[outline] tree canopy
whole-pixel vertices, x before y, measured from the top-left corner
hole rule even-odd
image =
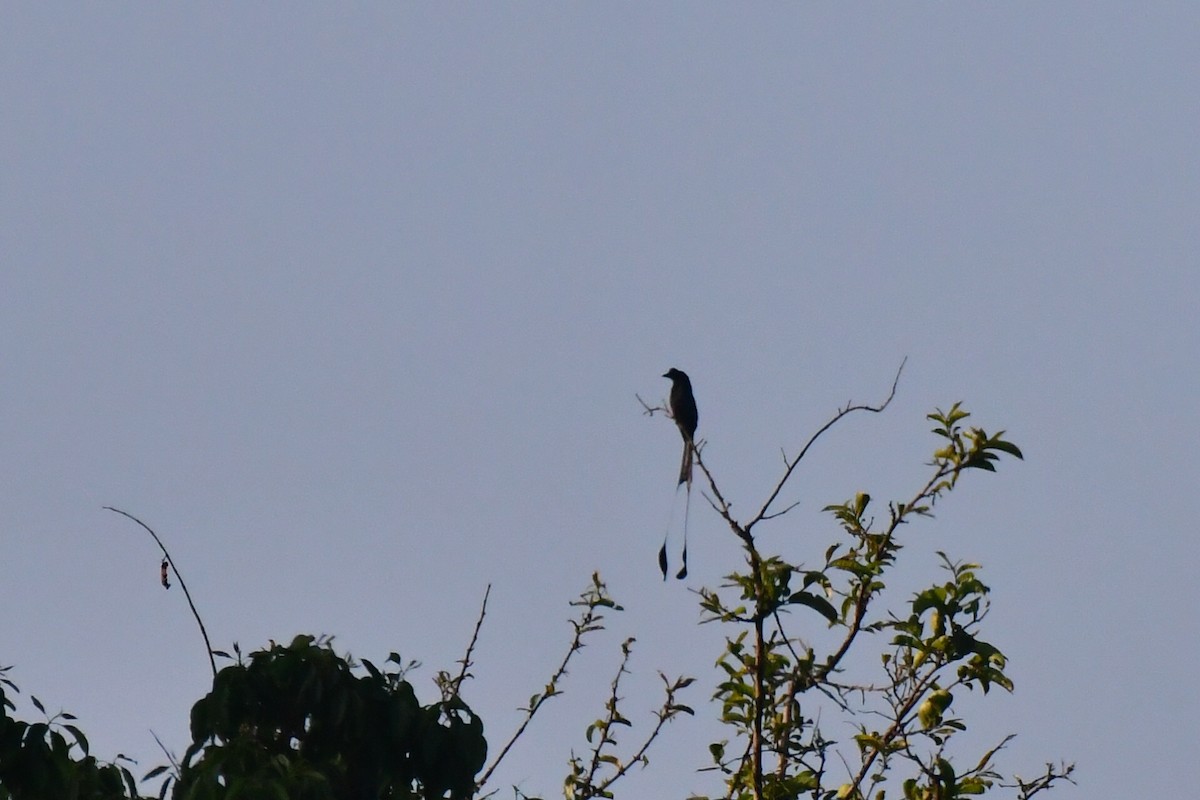
[[[737,518],[699,441],[693,451],[704,497],[740,544],[743,561],[720,586],[698,591],[705,621],[726,631],[710,693],[718,702],[721,731],[697,766],[714,774],[720,788],[712,797],[760,800],[768,798],[948,800],[988,795],[1026,799],[1070,778],[1073,765],[1048,763],[1033,780],[1004,775],[995,760],[1011,736],[978,749],[960,741],[969,724],[954,703],[965,692],[1014,691],[1007,658],[985,631],[990,589],[981,579],[981,566],[939,552],[944,579],[911,589],[905,602],[880,606],[905,547],[904,526],[928,518],[967,472],[994,472],[1003,457],[1022,458],[1021,450],[999,433],[965,425],[970,415],[957,404],[928,414],[936,441],[932,459],[908,496],[888,502],[877,512],[871,495],[863,490],[825,507],[837,529],[819,564],[804,564],[761,549],[757,531],[789,513],[778,505],[782,490],[815,441],[853,411],[883,411],[892,397],[877,406],[847,405],[786,462],[781,476],[749,518]],[[211,690],[190,710],[190,745],[181,759],[152,769],[142,781],[158,781],[156,796],[187,800],[290,797],[294,800],[464,800],[497,792],[489,780],[543,706],[562,692],[561,680],[588,638],[605,626],[605,614],[622,610],[597,574],[578,599],[565,654],[523,709],[521,724],[506,738],[485,739],[483,723],[461,697],[485,608],[457,671],[437,674],[438,701],[422,705],[395,651],[379,665],[337,653],[330,638],[305,635],[249,653],[209,650],[215,672]],[[31,703],[47,718],[32,723],[13,718],[15,685],[4,667],[0,673],[0,800],[134,800],[141,785],[125,763],[101,763],[90,755],[88,740],[69,713],[48,714],[36,696]],[[630,747],[620,745],[617,733],[634,726],[622,710],[621,684],[634,640],[628,639],[603,712],[584,726],[590,751],[569,757],[563,793],[573,800],[615,797],[629,770],[649,764],[648,752],[663,739],[667,722],[696,713],[685,697],[702,678],[662,676],[663,699],[652,724]],[[814,644],[814,630],[831,632]],[[666,409],[646,405],[651,416]]]

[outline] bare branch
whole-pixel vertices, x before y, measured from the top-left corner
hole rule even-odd
[[[468,671],[473,664],[471,658],[479,636],[486,613],[489,596],[492,586],[489,582],[486,588],[477,620],[468,646],[463,658],[459,661],[461,669],[458,675],[453,679],[447,682],[443,690],[444,694],[448,695],[446,699],[450,697],[459,695],[461,685],[470,674]]]
[[[635,396],[644,409],[644,413],[648,416],[653,416],[656,412],[661,412],[669,418],[673,418],[667,405],[653,406],[650,405],[645,401],[639,395],[635,393]]]
[[[135,522],[150,534],[161,550],[171,569],[174,573],[187,600],[193,616],[197,623],[203,638],[210,662],[212,673],[215,679],[217,672],[213,650],[207,632],[184,580],[170,554],[157,534],[147,525],[136,517],[129,513],[111,506],[104,506],[103,509],[122,515]]]
[[[732,515],[732,504],[726,500],[720,491],[714,477],[703,460],[702,449],[703,441],[694,448],[694,462],[704,475],[712,492],[712,496],[704,495],[710,504],[727,523],[735,534],[750,548],[754,547],[753,539],[750,535],[748,528],[744,528]]]
[[[173,773],[176,780],[178,780],[181,774],[180,766],[174,755],[169,751],[155,732],[151,729],[151,734],[160,749],[167,758],[173,769]]]
[[[907,361],[906,356],[897,371],[889,394],[883,402],[877,405],[849,403],[843,407],[810,438],[795,458],[787,462],[786,470],[756,516],[743,526],[748,533],[754,525],[768,517],[770,509],[795,469],[818,439],[844,417],[856,411],[868,411],[874,413],[879,413],[886,409],[894,399],[902,371]]]
[[[1050,788],[1059,781],[1066,781],[1073,784],[1076,783],[1071,776],[1076,766],[1065,762],[1056,767],[1052,763],[1047,763],[1045,773],[1029,781],[1025,781],[1018,776],[1014,776],[1015,783],[1005,783],[999,784],[1005,788],[1017,788],[1019,792],[1018,796],[1019,800],[1026,800],[1042,791]]]
[[[548,699],[561,693],[557,685],[567,673],[567,667],[575,653],[583,648],[583,638],[586,634],[602,629],[603,614],[597,610],[605,607],[620,610],[620,606],[616,605],[608,596],[597,572],[592,575],[593,585],[571,604],[585,606],[578,620],[571,620],[574,634],[566,653],[547,684],[543,692],[533,695],[529,707],[525,708],[524,718],[499,753],[476,783],[477,791],[482,788],[526,729],[538,711]]]
[[[924,695],[936,681],[938,670],[933,670],[908,691],[907,696],[894,711],[892,725],[879,737],[885,747],[902,736],[911,720],[911,715]],[[881,749],[873,749],[864,757],[857,773],[852,776],[851,784],[855,789],[859,789],[874,764],[881,754]],[[955,681],[948,688],[958,685],[959,681]]]
[[[796,507],[800,505],[800,501],[796,501],[780,511],[764,515],[761,519],[764,520],[768,520],[783,516]]]

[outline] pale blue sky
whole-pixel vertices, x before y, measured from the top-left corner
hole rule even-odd
[[[1200,174],[1200,8],[1190,3],[1030,3],[896,5],[522,4],[317,6],[17,5],[0,12],[0,538],[0,657],[24,691],[77,714],[97,753],[160,762],[149,729],[182,752],[190,704],[206,690],[209,668],[181,592],[160,589],[153,543],[102,505],[122,506],[158,529],[178,559],[218,647],[325,631],[357,655],[382,660],[391,649],[424,662],[417,686],[461,654],[486,583],[494,586],[469,697],[498,739],[566,642],[566,604],[598,569],[627,610],[572,674],[568,697],[534,726],[501,780],[552,796],[601,703],[621,638],[638,636],[627,715],[646,721],[660,669],[711,677],[717,630],[696,628],[696,589],[735,567],[736,545],[701,501],[692,504],[692,576],[686,585],[661,583],[654,558],[670,509],[680,440],[668,421],[643,417],[634,396],[663,398],[671,365],[693,376],[708,460],[741,510],[756,507],[779,470],[779,447],[794,449],[844,401],[881,399],[902,357],[910,361],[888,414],[851,419],[814,450],[787,494],[802,506],[765,532],[765,545],[812,562],[834,535],[819,507],[865,490],[882,500],[911,492],[933,447],[923,413],[962,399],[986,428],[1007,428],[1028,459],[966,482],[933,523],[911,528],[913,576],[931,576],[934,549],[981,562],[995,591],[991,638],[1009,654],[1018,692],[982,705],[981,735],[1021,734],[1000,763],[1032,774],[1046,758],[1078,761],[1080,787],[1058,797],[1169,797],[1198,784],[1196,535]],[[682,721],[625,797],[716,790],[703,767],[712,725]]]

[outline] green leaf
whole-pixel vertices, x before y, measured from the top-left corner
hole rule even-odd
[[[946,590],[944,587],[936,586],[920,592],[912,602],[912,612],[918,616],[928,609],[934,608],[941,609],[945,607],[946,597]]]
[[[1000,450],[1013,456],[1024,461],[1022,452],[1017,446],[1004,440],[994,439],[991,443],[991,448]]]
[[[918,718],[924,728],[929,729],[933,728],[940,724],[944,713],[954,698],[949,691],[939,689],[930,694],[928,698],[922,702],[918,709]]]
[[[124,781],[126,790],[131,798],[137,798],[138,795],[136,782],[131,772],[127,768],[121,767],[120,772],[121,776]]]
[[[87,739],[78,727],[71,725],[63,725],[64,729],[70,732],[83,753],[86,757],[89,751],[89,744]]]
[[[792,594],[788,601],[789,604],[797,604],[806,606],[814,610],[826,618],[830,624],[836,623],[838,616],[837,611],[830,602],[823,597],[803,591],[799,591]]]

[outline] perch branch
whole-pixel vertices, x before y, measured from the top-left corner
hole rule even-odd
[[[172,571],[175,575],[191,609],[192,614],[198,625],[203,638],[214,678],[216,677],[217,671],[215,660],[209,637],[184,580],[170,554],[158,535],[147,525],[135,516],[125,511],[109,506],[104,506],[103,509],[122,515],[136,523],[149,533],[160,548]]]

